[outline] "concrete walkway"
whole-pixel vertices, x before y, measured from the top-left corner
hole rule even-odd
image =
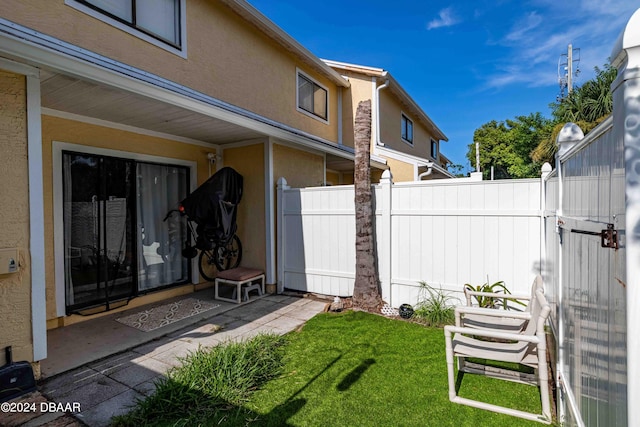
[[[80,426],[84,424],[97,427],[108,426],[112,416],[126,413],[137,398],[142,398],[154,391],[154,381],[180,362],[180,358],[201,346],[213,346],[231,340],[243,340],[264,332],[284,334],[300,327],[309,319],[325,309],[326,302],[305,298],[281,295],[267,295],[255,301],[238,306],[189,326],[117,354],[87,364],[44,381],[39,392],[23,397],[19,402],[34,403],[37,411],[27,414],[0,414],[0,425],[15,426]]]

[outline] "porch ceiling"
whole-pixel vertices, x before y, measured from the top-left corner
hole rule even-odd
[[[53,72],[41,70],[41,96],[42,107],[50,109],[120,124],[168,134],[212,144],[223,144],[253,139],[266,136],[265,134],[234,124],[177,106],[119,89]]]

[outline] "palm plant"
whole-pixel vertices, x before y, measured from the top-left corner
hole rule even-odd
[[[490,293],[497,294],[502,293],[509,296],[511,293],[508,289],[503,281],[499,281],[490,285],[488,282],[475,287],[470,284],[465,284],[464,288],[474,292]],[[496,308],[501,305],[505,309],[507,309],[507,299],[494,296],[478,295],[473,295],[477,302],[479,307],[488,308]]]

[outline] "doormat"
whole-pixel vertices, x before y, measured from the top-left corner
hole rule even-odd
[[[187,298],[182,300],[156,307],[123,317],[115,320],[121,323],[140,330],[146,332],[152,331],[159,328],[218,307],[221,305],[193,298]]]

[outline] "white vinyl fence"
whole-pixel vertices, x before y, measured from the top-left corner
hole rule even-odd
[[[534,274],[543,273],[545,292],[553,307],[550,324],[557,351],[554,375],[558,392],[558,414],[561,425],[599,427],[640,425],[640,300],[640,101],[640,12],[638,8],[614,47],[611,64],[619,69],[613,88],[613,115],[585,137],[574,130],[560,136],[561,147],[553,174],[547,166],[540,180],[473,182],[461,179],[394,184],[387,173],[375,187],[377,256],[383,298],[393,306],[417,301],[419,280],[446,290],[460,292],[464,283],[479,284],[503,280],[514,293],[528,293]],[[353,186],[301,189],[289,189],[281,178],[278,188],[278,289],[289,288],[331,295],[350,296],[353,290],[355,255]]]
[[[404,303],[415,304],[418,298],[419,282],[424,281],[432,286],[456,293],[459,298],[465,282],[475,285],[502,280],[513,293],[528,293],[534,277],[540,272],[541,246],[541,180],[473,181],[466,179],[438,180],[393,184],[388,170],[379,185],[374,185],[375,226],[378,266],[383,299],[395,308]],[[286,288],[329,295],[348,296],[352,295],[355,273],[355,223],[353,186],[289,189],[284,179],[280,179],[278,189],[278,289]]]

